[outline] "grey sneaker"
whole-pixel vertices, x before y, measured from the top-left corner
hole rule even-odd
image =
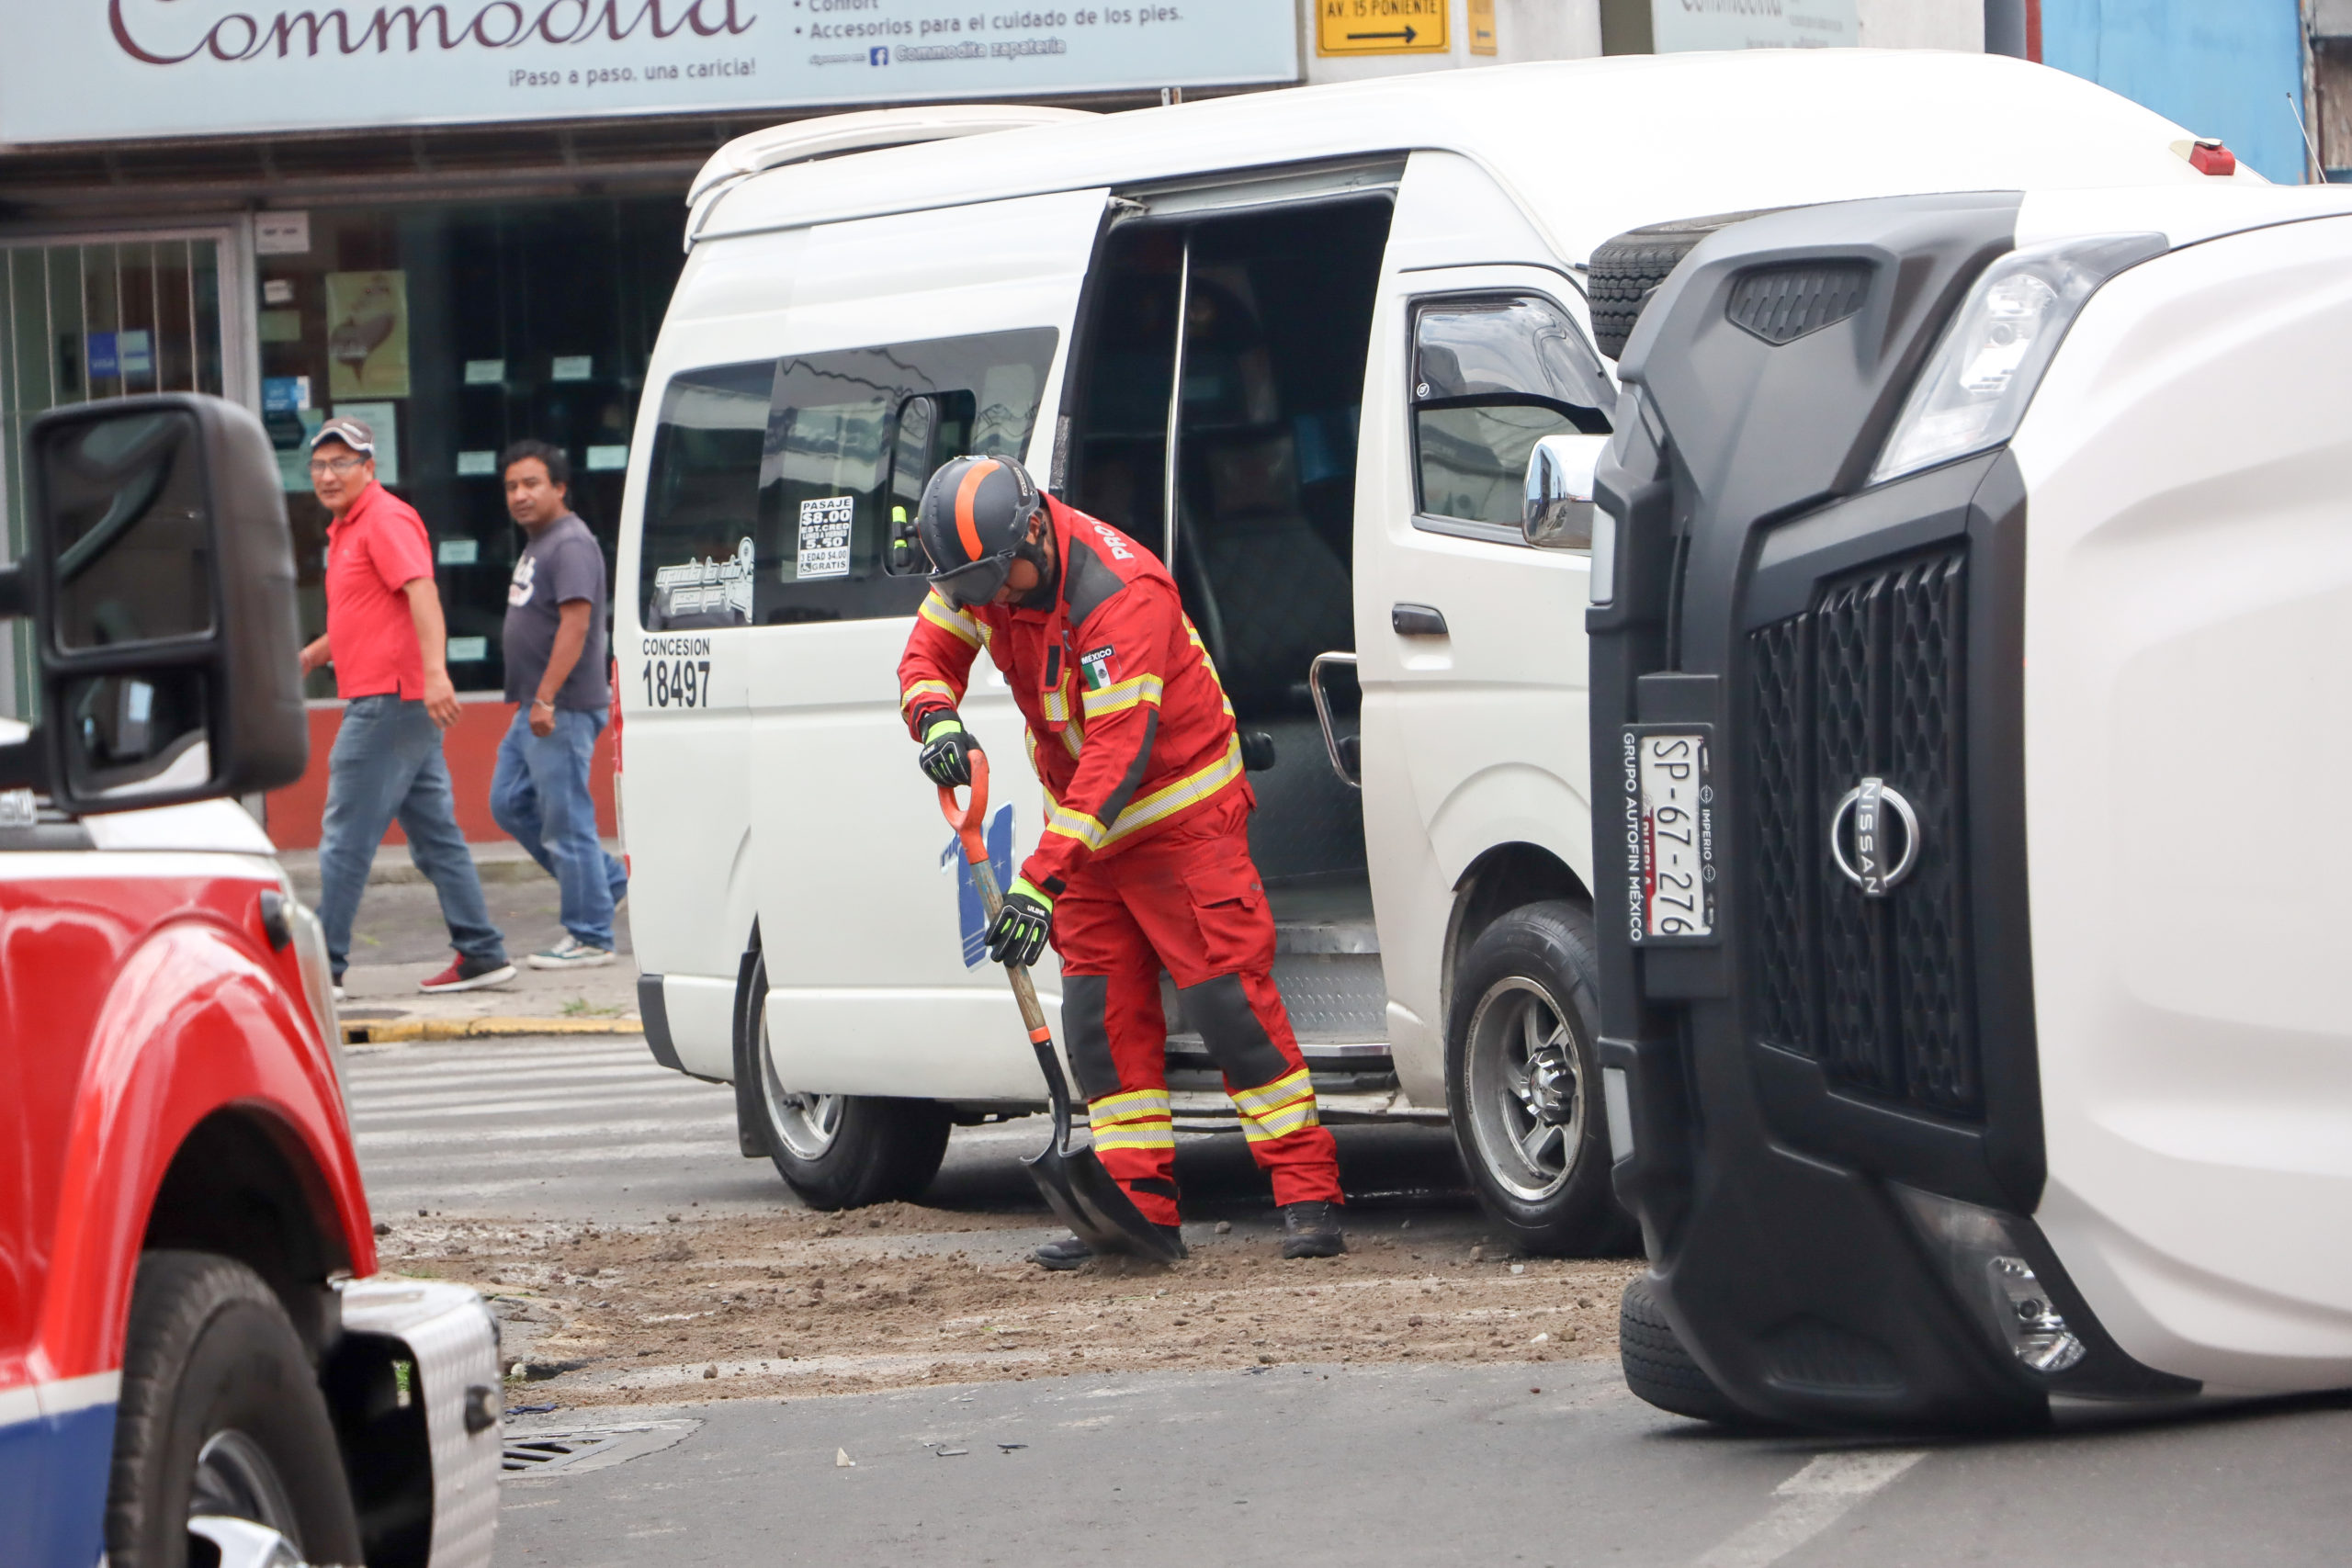
[[[615,962],[615,954],[609,950],[587,945],[568,935],[553,948],[530,954],[526,961],[531,967],[542,970],[568,970],[608,965]]]

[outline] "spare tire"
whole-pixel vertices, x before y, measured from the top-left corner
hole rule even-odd
[[[1589,310],[1595,343],[1600,352],[1612,360],[1620,357],[1645,304],[1682,259],[1705,238],[1724,227],[1786,208],[1773,208],[1690,219],[1640,227],[1615,236],[1594,250],[1589,267]]]

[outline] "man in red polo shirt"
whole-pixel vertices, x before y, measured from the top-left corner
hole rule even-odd
[[[337,417],[324,423],[311,440],[310,472],[316,496],[331,513],[326,571],[327,632],[301,653],[305,673],[332,662],[345,711],[332,752],[319,860],[322,886],[319,914],[338,989],[347,964],[352,925],[376,852],[393,819],[401,825],[414,864],[435,885],[458,956],[447,969],[420,983],[426,992],[463,991],[513,979],[501,932],[490,919],[472,858],[455,819],[452,790],[441,735],[461,714],[446,665],[446,631],[426,531],[417,513],[377,484],[372,429],[356,418]]]

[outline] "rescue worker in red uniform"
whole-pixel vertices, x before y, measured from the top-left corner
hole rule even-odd
[[[1234,713],[1170,577],[1152,554],[1111,526],[1044,495],[1017,461],[964,456],[933,475],[921,501],[916,530],[935,570],[899,669],[903,711],[927,776],[939,784],[967,784],[976,742],[956,714],[975,656],[986,646],[1026,719],[1031,761],[1045,788],[1048,818],[988,936],[996,962],[1034,964],[1050,939],[1063,968],[1063,1027],[1099,1157],[1147,1219],[1171,1231],[1180,1218],[1159,975],[1164,966],[1223,1077],[1256,1162],[1269,1173],[1284,1224],[1284,1258],[1333,1256],[1346,1249],[1336,1210],[1342,1199],[1332,1137],[1320,1123],[1307,1069],[1272,976],[1276,931],[1245,836],[1255,798],[1244,773]],[[1075,1235],[1037,1249],[1036,1261],[1052,1269],[1079,1267],[1090,1251]]]

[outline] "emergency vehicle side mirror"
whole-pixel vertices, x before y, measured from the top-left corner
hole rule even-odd
[[[307,764],[308,737],[300,680],[293,557],[279,475],[268,436],[251,412],[216,397],[174,394],[103,401],[46,413],[27,433],[29,544],[17,598],[33,615],[41,719],[13,768],[74,815],[149,807],[276,788],[299,779]]]
[[[1592,541],[1595,470],[1611,438],[1605,434],[1562,434],[1541,437],[1531,452],[1525,483],[1522,535],[1528,546],[1549,549],[1590,549]]]

